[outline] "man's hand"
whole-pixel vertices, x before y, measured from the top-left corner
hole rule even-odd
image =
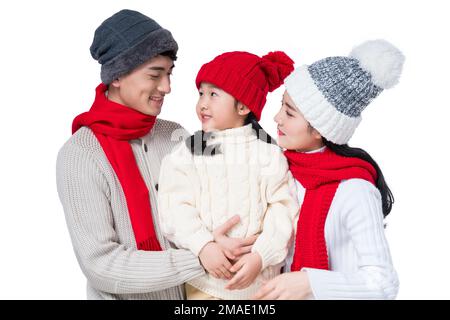
[[[220,247],[214,242],[208,242],[202,249],[199,254],[199,258],[201,263],[206,271],[216,278],[228,280],[232,277],[232,275],[229,270],[230,270],[232,266],[228,259],[223,253]]]

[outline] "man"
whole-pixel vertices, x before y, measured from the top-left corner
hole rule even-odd
[[[57,162],[57,185],[76,256],[83,272],[87,278],[87,299],[184,299],[183,283],[204,273],[197,257],[188,251],[176,249],[162,236],[158,220],[157,199],[158,179],[161,159],[168,154],[179,140],[189,135],[178,123],[155,119],[161,110],[165,95],[170,93],[170,77],[178,47],[170,32],[148,17],[136,11],[122,10],[104,21],[97,29],[90,49],[92,55],[101,65],[101,83],[96,90],[96,97],[91,109],[75,118],[73,124],[73,134],[59,152]]]

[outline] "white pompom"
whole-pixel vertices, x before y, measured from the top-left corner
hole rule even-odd
[[[368,41],[354,48],[350,54],[350,56],[359,60],[360,65],[363,69],[371,74],[373,83],[378,86],[384,89],[389,89],[398,83],[405,58],[401,51],[387,41],[381,39],[377,40]]]

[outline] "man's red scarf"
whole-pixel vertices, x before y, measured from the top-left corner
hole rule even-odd
[[[291,271],[298,271],[305,267],[329,270],[329,266],[327,250],[324,232],[325,222],[333,199],[340,182],[346,179],[358,178],[363,179],[375,184],[377,177],[376,171],[370,163],[358,158],[340,156],[326,148],[324,152],[310,153],[301,153],[289,150],[284,152],[289,162],[289,167],[295,179],[299,181],[306,190],[298,221],[297,227],[294,256]]]
[[[72,133],[76,132],[81,126],[87,126],[93,131],[120,182],[125,195],[130,218],[138,250],[157,251],[162,250],[154,230],[150,200],[149,191],[142,177],[132,150],[129,140],[140,138],[150,132],[156,121],[156,117],[143,114],[133,109],[109,100],[104,96],[108,86],[101,83],[96,89],[96,95],[95,100],[90,110],[77,116],[74,120],[72,126]]]

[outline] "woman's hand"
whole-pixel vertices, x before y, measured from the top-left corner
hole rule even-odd
[[[232,266],[228,259],[223,253],[220,247],[214,242],[208,242],[201,250],[199,254],[199,258],[202,265],[206,271],[214,277],[217,278],[226,280],[231,279],[232,275],[230,272]]]
[[[252,298],[252,299],[271,300],[300,300],[309,298],[312,294],[307,273],[302,271],[290,272],[281,274],[264,284]]]
[[[221,248],[226,257],[231,260],[237,260],[243,255],[250,252],[253,245],[257,238],[257,234],[243,239],[229,237],[225,234],[231,229],[238,223],[240,219],[239,215],[235,215],[223,224],[217,228],[213,232],[214,240]]]
[[[224,288],[231,290],[238,289],[243,289],[249,286],[255,279],[261,271],[262,267],[262,260],[260,255],[256,252],[252,252],[244,255],[234,264],[230,270],[233,273],[237,272]]]

